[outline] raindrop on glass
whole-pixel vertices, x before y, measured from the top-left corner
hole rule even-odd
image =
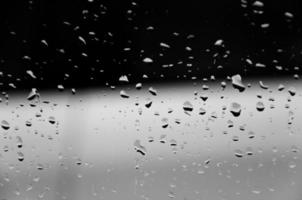
[[[242,83],[242,79],[240,75],[238,74],[233,76],[232,77],[232,84],[234,88],[239,90],[239,92],[243,92],[245,90],[246,86]]]
[[[1,122],[1,126],[4,130],[8,130],[10,128],[10,124],[5,120],[2,120]]]
[[[240,115],[241,111],[241,105],[239,103],[235,102],[231,103],[230,108],[230,112],[234,115],[232,116],[238,117]]]

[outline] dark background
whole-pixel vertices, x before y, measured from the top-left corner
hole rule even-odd
[[[253,1],[242,2],[236,0],[182,1],[159,1],[95,0],[91,2],[76,0],[40,0],[24,1],[10,0],[1,2],[0,9],[1,21],[0,40],[1,90],[29,88],[56,88],[59,83],[68,88],[86,87],[124,84],[118,81],[120,75],[128,75],[130,83],[143,82],[151,82],[191,80],[193,76],[199,79],[213,75],[224,78],[239,72],[242,76],[256,77],[262,76],[271,77],[298,74],[302,71],[298,68],[302,61],[301,55],[302,39],[301,34],[302,4],[301,0],[277,0],[263,1],[264,7],[253,6]],[[150,64],[142,62],[145,57],[151,57],[154,62]],[[219,39],[223,39],[223,46],[217,46],[213,44]],[[254,67],[256,62],[266,64],[265,68]],[[32,77],[25,72],[30,69],[37,78]],[[160,47],[161,42],[169,44],[170,48]],[[293,19],[284,15],[285,11],[293,14]],[[261,24],[269,23],[269,28],[262,28]],[[247,64],[246,58],[250,59],[254,64]],[[141,77],[145,73],[149,78],[145,80]],[[80,41],[79,36],[85,39],[86,44]],[[283,66],[282,70],[277,70],[275,66]],[[166,64],[174,64],[170,67],[162,67]],[[262,14],[254,13],[261,10]],[[192,50],[185,50],[188,46]],[[129,52],[123,49],[130,48]],[[46,45],[41,40],[47,41]]]

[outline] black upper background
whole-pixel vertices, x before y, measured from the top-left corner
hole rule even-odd
[[[118,80],[121,75],[127,75],[131,83],[146,81],[167,81],[186,80],[192,77],[202,78],[211,76],[224,77],[237,73],[247,76],[273,76],[300,73],[295,67],[301,64],[302,36],[301,38],[302,0],[275,0],[263,1],[264,8],[256,8],[252,5],[254,1],[247,0],[246,8],[242,7],[240,1],[234,0],[216,0],[200,1],[194,0],[161,1],[95,0],[91,2],[76,0],[36,0],[28,1],[11,0],[1,1],[0,10],[1,19],[0,40],[0,66],[2,89],[10,88],[9,83],[13,83],[18,88],[54,88],[59,84],[69,87],[83,87],[101,85],[107,83],[115,85],[120,84]],[[149,64],[141,62],[146,56],[153,59],[155,63]],[[218,47],[213,44],[219,39],[224,39],[223,46]],[[160,42],[168,43],[172,48],[167,49],[159,46]],[[258,62],[266,64],[266,68],[257,68],[253,65]],[[290,12],[295,16],[291,19],[285,16],[284,12]],[[251,66],[244,61],[248,57],[255,63]],[[26,70],[30,70],[36,75],[36,79],[29,76]],[[270,23],[269,28],[261,28],[262,23]],[[253,10],[262,10],[264,14],[254,14]],[[162,64],[175,64],[169,68],[163,68]],[[277,71],[275,65],[283,66],[284,70]],[[86,45],[79,40],[79,35],[86,40]],[[143,81],[142,74],[148,75],[149,79]],[[223,55],[229,50],[229,56],[223,59]],[[47,41],[48,45],[42,44],[41,40]],[[95,32],[96,36],[89,35],[89,32]],[[217,69],[218,65],[223,65],[223,69]],[[151,25],[155,30],[147,30]],[[127,47],[132,49],[129,51],[123,51]],[[186,50],[187,45],[192,51]],[[284,52],[277,52],[280,48]],[[193,63],[187,67],[186,63]],[[278,64],[272,62],[276,59]],[[174,35],[177,31],[178,36]]]

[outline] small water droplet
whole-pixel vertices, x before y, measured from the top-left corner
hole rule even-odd
[[[256,7],[263,7],[264,5],[264,3],[260,1],[255,1],[252,5]]]
[[[48,118],[48,122],[51,124],[53,124],[57,121],[55,121],[55,117],[51,116]]]
[[[119,79],[120,82],[129,82],[128,77],[126,75],[122,75]]]
[[[170,142],[170,146],[177,146],[177,141],[175,139],[171,139]]]
[[[164,144],[165,142],[166,144],[166,136],[167,135],[164,134],[160,135],[159,142]]]
[[[296,153],[297,153],[301,150],[295,145],[292,145],[291,148],[291,152]]]
[[[270,86],[266,85],[261,81],[259,81],[259,84],[262,89],[268,89],[269,87]]]
[[[295,162],[291,161],[288,163],[288,167],[291,169],[297,168],[295,167],[297,166]]]
[[[24,154],[21,152],[17,152],[18,159],[21,163],[24,159]]]
[[[161,42],[160,45],[162,47],[166,48],[170,48],[170,45],[169,45],[165,43]]]
[[[288,90],[288,91],[291,96],[295,96],[296,92],[296,89],[294,87],[290,87]]]
[[[253,139],[255,137],[255,133],[253,131],[249,131],[248,133],[248,137],[249,139]]]
[[[228,127],[231,128],[235,125],[234,124],[232,120],[228,120],[227,123]]]
[[[184,111],[191,111],[189,112],[193,111],[193,106],[191,102],[187,101],[186,100],[183,104],[183,107]]]
[[[18,148],[22,148],[23,145],[23,141],[21,137],[20,136],[16,136],[16,143]]]
[[[146,63],[153,63],[153,60],[151,58],[147,57],[143,59],[143,62]]]
[[[233,142],[234,141],[235,142],[239,141],[239,136],[235,135],[232,137]]]
[[[39,95],[40,97],[39,93],[38,93],[36,88],[32,88],[30,93],[28,94],[27,99],[28,100],[30,101],[35,99],[39,99]]]
[[[199,114],[202,115],[203,115],[207,112],[206,111],[205,109],[201,107],[199,110]]]
[[[261,112],[262,111],[265,109],[264,103],[262,101],[258,101],[256,104],[256,109]]]
[[[235,102],[231,103],[230,108],[230,112],[234,115],[232,116],[238,117],[240,115],[241,111],[241,105],[239,103]]]
[[[44,168],[44,166],[40,163],[37,164],[37,169],[39,170],[43,170]]]
[[[293,14],[289,12],[285,12],[284,15],[289,18],[293,18],[295,16]]]
[[[62,85],[57,85],[57,89],[60,91],[64,91],[64,86]]]
[[[232,84],[234,88],[239,90],[239,92],[243,92],[245,90],[246,86],[242,83],[242,79],[240,75],[238,74],[233,76],[232,77]]]
[[[6,120],[2,120],[1,123],[1,127],[5,130],[6,130],[10,129],[10,125]]]
[[[145,154],[146,156],[146,152],[147,152],[145,147],[141,145],[141,144],[140,140],[137,139],[136,141],[135,139],[134,146],[135,151],[139,153],[144,156]]]
[[[253,148],[251,147],[247,147],[246,150],[246,155],[249,155],[250,156],[254,154],[253,152]]]
[[[147,101],[145,104],[145,106],[146,108],[150,108],[152,104],[152,100],[148,98],[146,101]]]
[[[4,145],[3,150],[4,152],[8,152],[9,150],[9,149],[8,145]]]
[[[120,96],[123,98],[129,98],[130,96],[125,92],[127,91],[121,90],[120,92]]]
[[[149,90],[150,93],[155,96],[157,95],[157,90],[152,87],[150,87]]]
[[[240,158],[243,157],[243,153],[242,150],[238,149],[237,148],[234,152],[236,157]]]
[[[27,120],[25,123],[25,125],[29,127],[33,125],[32,124],[31,121]]]
[[[142,83],[137,83],[135,87],[136,87],[137,90],[140,90],[142,87]]]
[[[162,121],[162,128],[167,128],[169,124],[168,123],[168,118],[162,118],[161,123]]]
[[[223,40],[222,39],[218,39],[214,44],[216,46],[221,46],[223,44]]]
[[[278,86],[278,90],[281,91],[285,88],[285,86],[281,84]]]
[[[31,78],[35,79],[38,78],[34,75],[33,71],[29,70],[26,71],[26,72]]]

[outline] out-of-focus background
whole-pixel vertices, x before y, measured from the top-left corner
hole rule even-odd
[[[53,200],[101,199],[108,200],[131,199],[224,200],[245,199],[298,200],[302,198],[301,133],[302,102],[301,73],[301,16],[302,6],[299,0],[279,1],[154,1],[62,0],[32,0],[19,2],[11,0],[0,5],[0,90],[0,200],[38,199]]]

